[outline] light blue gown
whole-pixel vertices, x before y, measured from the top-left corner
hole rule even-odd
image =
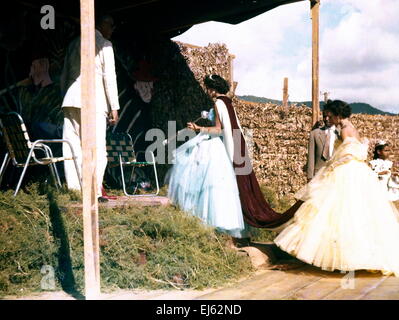
[[[180,209],[200,218],[204,223],[232,236],[238,238],[248,237],[248,231],[244,222],[236,179],[233,167],[222,140],[221,136],[200,133],[185,143],[175,150],[174,157],[175,163],[170,172],[169,181],[168,196],[172,203],[180,207]],[[213,107],[208,114],[208,119],[214,122],[215,118]]]

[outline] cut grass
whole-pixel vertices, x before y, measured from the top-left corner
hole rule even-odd
[[[101,263],[101,284],[103,290],[140,288],[151,289],[174,288],[187,288],[198,289],[221,286],[250,273],[252,269],[249,258],[240,256],[226,245],[229,237],[218,233],[202,224],[199,220],[170,206],[166,207],[141,207],[117,209],[101,209],[99,213]],[[82,217],[80,213],[64,210],[72,200],[79,198],[73,193],[60,193],[49,190],[42,195],[35,184],[27,188],[27,193],[21,191],[15,199],[11,191],[0,193],[0,295],[18,295],[41,291],[41,281],[44,275],[39,272],[44,264],[54,267],[56,279],[56,290],[63,289],[68,292],[76,291],[82,293],[84,278]]]
[[[200,289],[207,287],[218,287],[250,274],[252,270],[249,259],[238,255],[226,245],[229,237],[218,233],[202,224],[199,220],[184,213],[171,206],[165,207],[141,207],[118,209],[103,209],[99,211],[101,262],[101,282],[103,291],[111,291],[119,288],[124,289],[143,288],[148,289],[183,288]],[[68,292],[82,293],[84,279],[82,215],[76,211],[63,209],[73,202],[81,199],[80,194],[73,192],[55,192],[51,190],[45,190],[36,184],[26,188],[26,192],[20,192],[16,198],[12,196],[12,191],[0,192],[0,296],[11,295],[28,295],[29,293],[41,291],[41,282],[45,274],[40,273],[42,266],[47,265],[54,267],[56,283],[55,291],[62,289]],[[276,211],[281,212],[289,207],[291,199],[278,200],[270,188],[262,187],[266,199]],[[262,229],[254,229],[253,241],[273,241],[275,233]],[[399,202],[395,203],[399,209]]]

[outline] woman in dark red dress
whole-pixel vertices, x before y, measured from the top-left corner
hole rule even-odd
[[[235,171],[236,177],[244,219],[249,225],[258,228],[276,229],[292,218],[297,210],[303,202],[299,201],[284,213],[275,212],[266,201],[261,191],[250,160],[245,140],[235,111],[230,98],[225,95],[228,91],[229,86],[227,81],[218,75],[212,75],[206,77],[204,81],[210,95],[216,99],[216,105],[218,110],[221,115],[221,120],[225,147],[232,161]],[[193,123],[189,123],[188,127],[199,132],[202,128]],[[207,127],[210,131],[213,127]]]

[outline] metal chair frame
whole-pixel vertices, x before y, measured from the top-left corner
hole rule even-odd
[[[107,138],[107,150],[112,148],[112,152],[117,152],[119,162],[113,161],[107,161],[115,166],[119,165],[121,173],[123,191],[126,196],[135,197],[153,196],[157,196],[160,190],[154,153],[151,151],[147,151],[151,156],[152,161],[148,162],[139,162],[135,161],[137,154],[144,153],[146,152],[142,151],[134,152],[131,136],[127,133],[116,133],[121,136],[122,136],[128,139],[129,143],[130,151],[125,150],[124,152],[129,154],[127,155],[129,161],[123,160],[126,156],[122,156],[122,150],[115,150],[111,147],[117,147],[121,145],[110,145]],[[134,173],[135,168],[139,166],[153,166],[155,178],[156,186],[156,192],[147,194],[134,194],[137,190],[137,185],[132,194],[128,194],[126,187],[125,176],[123,168],[125,166],[132,166],[132,172],[129,181],[131,181]],[[134,161],[130,161],[130,159],[134,159]],[[110,159],[109,155],[107,159]],[[126,139],[124,140],[126,143]]]
[[[8,150],[3,160],[0,170],[0,183],[1,183],[4,173],[11,159],[14,166],[19,167],[23,167],[23,169],[15,191],[14,196],[18,193],[28,166],[37,165],[45,165],[49,166],[50,171],[55,183],[56,187],[61,187],[61,183],[55,163],[67,160],[73,160],[79,178],[79,182],[82,190],[82,183],[73,147],[69,140],[61,139],[41,139],[31,142],[22,117],[17,112],[9,112],[1,118],[14,116],[19,120],[20,127],[15,129],[19,131],[18,133],[24,136],[25,142],[23,145],[25,150],[24,150],[27,154],[26,160],[22,162],[17,160],[17,158],[12,140],[9,136],[7,126],[5,126],[2,119],[0,121],[3,131],[5,140]],[[72,156],[71,158],[58,157],[54,157],[51,149],[47,144],[50,143],[67,143],[71,150]],[[35,154],[34,150],[40,150],[44,152],[46,156],[45,158],[37,158]]]

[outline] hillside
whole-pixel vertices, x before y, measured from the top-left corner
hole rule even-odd
[[[378,114],[383,115],[394,115],[393,113],[385,112],[374,107],[369,104],[356,102],[357,103],[350,103],[353,113],[360,113],[374,115]],[[244,95],[242,96],[236,96],[240,99],[247,101],[263,103],[269,103],[280,104],[283,102],[280,100],[276,100],[262,97],[258,97],[250,95]],[[302,104],[311,107],[312,103],[311,101],[305,101],[303,102],[290,102],[290,104],[297,104],[301,105]],[[323,108],[324,102],[322,102],[324,101],[320,102],[320,107]]]

